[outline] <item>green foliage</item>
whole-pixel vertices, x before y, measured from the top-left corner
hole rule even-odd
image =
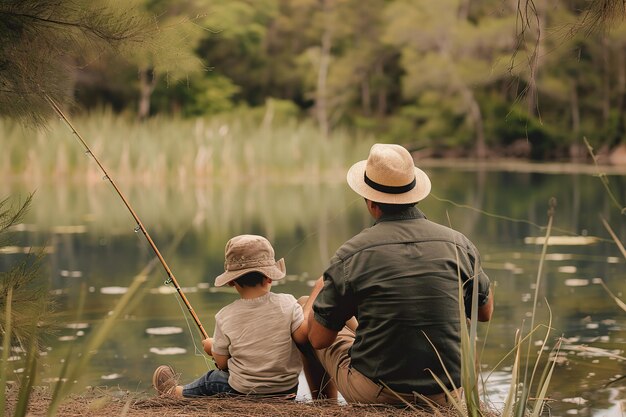
[[[175,82],[200,71],[202,67],[202,61],[194,52],[197,43],[205,33],[202,27],[198,25],[198,18],[194,16],[197,11],[190,1],[157,0],[159,1],[142,2],[147,14],[155,20],[155,29],[151,31],[150,36],[143,39],[140,45],[132,45],[125,59],[137,69],[149,68],[153,69],[168,82]]]
[[[513,144],[517,141],[526,141],[530,146],[530,157],[533,159],[541,159],[547,156],[554,157],[561,156],[565,151],[565,147],[568,143],[559,135],[535,117],[531,116],[525,111],[518,106],[507,107],[504,103],[502,103],[489,110],[493,112],[489,118],[490,122],[487,128],[489,137],[493,139],[493,143],[508,146]]]
[[[443,97],[435,91],[431,91],[420,96],[415,104],[405,106],[391,120],[389,129],[385,136],[390,142],[410,143],[413,148],[429,148],[435,156],[453,148],[457,151],[472,149],[473,144],[473,134],[471,129],[468,125],[463,111],[459,109],[459,100],[454,97]]]
[[[87,2],[44,0],[10,0],[0,2],[0,82],[0,115],[15,118],[26,123],[42,124],[45,118],[51,112],[44,98],[45,93],[60,102],[67,102],[72,95],[72,68],[70,64],[73,57],[100,53],[104,48],[113,48],[118,54],[150,37],[154,27],[146,15],[138,11],[132,2],[98,0]]]
[[[418,0],[335,0],[322,2],[311,0],[221,0],[210,2],[191,0],[100,0],[92,2],[13,0],[0,3],[0,114],[41,125],[50,112],[41,98],[44,91],[60,102],[74,99],[87,110],[109,106],[117,112],[144,117],[167,114],[191,117],[235,111],[241,107],[259,107],[262,113],[268,99],[289,100],[299,108],[298,113],[321,118],[320,106],[329,128],[363,129],[378,134],[381,140],[408,141],[431,147],[432,155],[451,148],[466,155],[484,145],[496,152],[527,136],[535,159],[562,157],[568,146],[586,136],[611,149],[626,138],[626,28],[618,0],[603,2],[534,1],[517,4],[491,0],[477,2],[450,0],[428,3]]]
[[[220,74],[209,73],[208,75],[201,74],[192,76],[186,80],[180,81],[172,85],[159,84],[154,93],[153,104],[155,113],[162,113],[166,112],[179,113],[185,117],[191,117],[213,115],[233,110],[235,106],[235,96],[241,90],[231,80]]]

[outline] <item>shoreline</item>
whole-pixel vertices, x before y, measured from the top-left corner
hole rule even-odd
[[[626,175],[626,165],[611,165],[607,164],[597,165],[592,163],[576,162],[538,162],[513,158],[493,158],[485,160],[480,160],[469,158],[417,158],[413,155],[416,165],[421,168],[448,168],[460,171],[498,171],[518,173],[561,174],[576,174],[598,176],[608,175],[613,176]],[[315,175],[293,175],[287,179],[282,175],[271,174],[254,176],[245,174],[233,178],[229,177],[230,183],[247,184],[287,184],[292,185],[322,183],[328,184],[343,183],[345,174],[349,166],[344,169],[333,168],[325,172],[318,171]],[[80,185],[83,184],[90,185],[102,182],[102,175],[96,166],[90,166],[83,172],[75,172],[71,174],[44,176],[33,175],[27,172],[5,176],[5,181],[9,183],[23,183],[36,182],[47,183],[62,182]],[[166,184],[195,187],[213,187],[223,180],[223,175],[217,175],[210,179],[195,175],[185,175],[166,178],[149,176],[127,176],[121,175],[116,179],[116,173],[112,172],[115,181],[124,184],[136,184],[144,186],[150,186]]]
[[[480,160],[468,158],[448,158],[444,159],[428,158],[415,160],[420,167],[437,168],[454,168],[458,170],[466,170],[477,171],[481,170],[490,171],[499,171],[529,173],[559,174],[620,175],[626,175],[626,165],[607,165],[609,164],[596,165],[592,163],[576,162],[537,162],[512,158],[499,158],[484,160]]]

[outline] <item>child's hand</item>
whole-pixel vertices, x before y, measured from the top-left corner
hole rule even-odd
[[[212,345],[213,341],[212,338],[209,337],[209,338],[202,340],[203,348],[206,353],[210,356],[212,356]]]

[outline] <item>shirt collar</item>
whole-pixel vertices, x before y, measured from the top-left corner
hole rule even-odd
[[[377,224],[381,222],[390,221],[406,220],[417,219],[427,219],[423,212],[416,207],[411,207],[407,209],[395,214],[384,214],[377,220],[376,220],[374,224]]]

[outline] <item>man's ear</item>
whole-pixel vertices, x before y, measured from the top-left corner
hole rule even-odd
[[[381,212],[380,208],[377,203],[367,199],[365,199],[366,204],[369,212],[372,216],[373,218],[378,219],[382,214],[382,210]]]

